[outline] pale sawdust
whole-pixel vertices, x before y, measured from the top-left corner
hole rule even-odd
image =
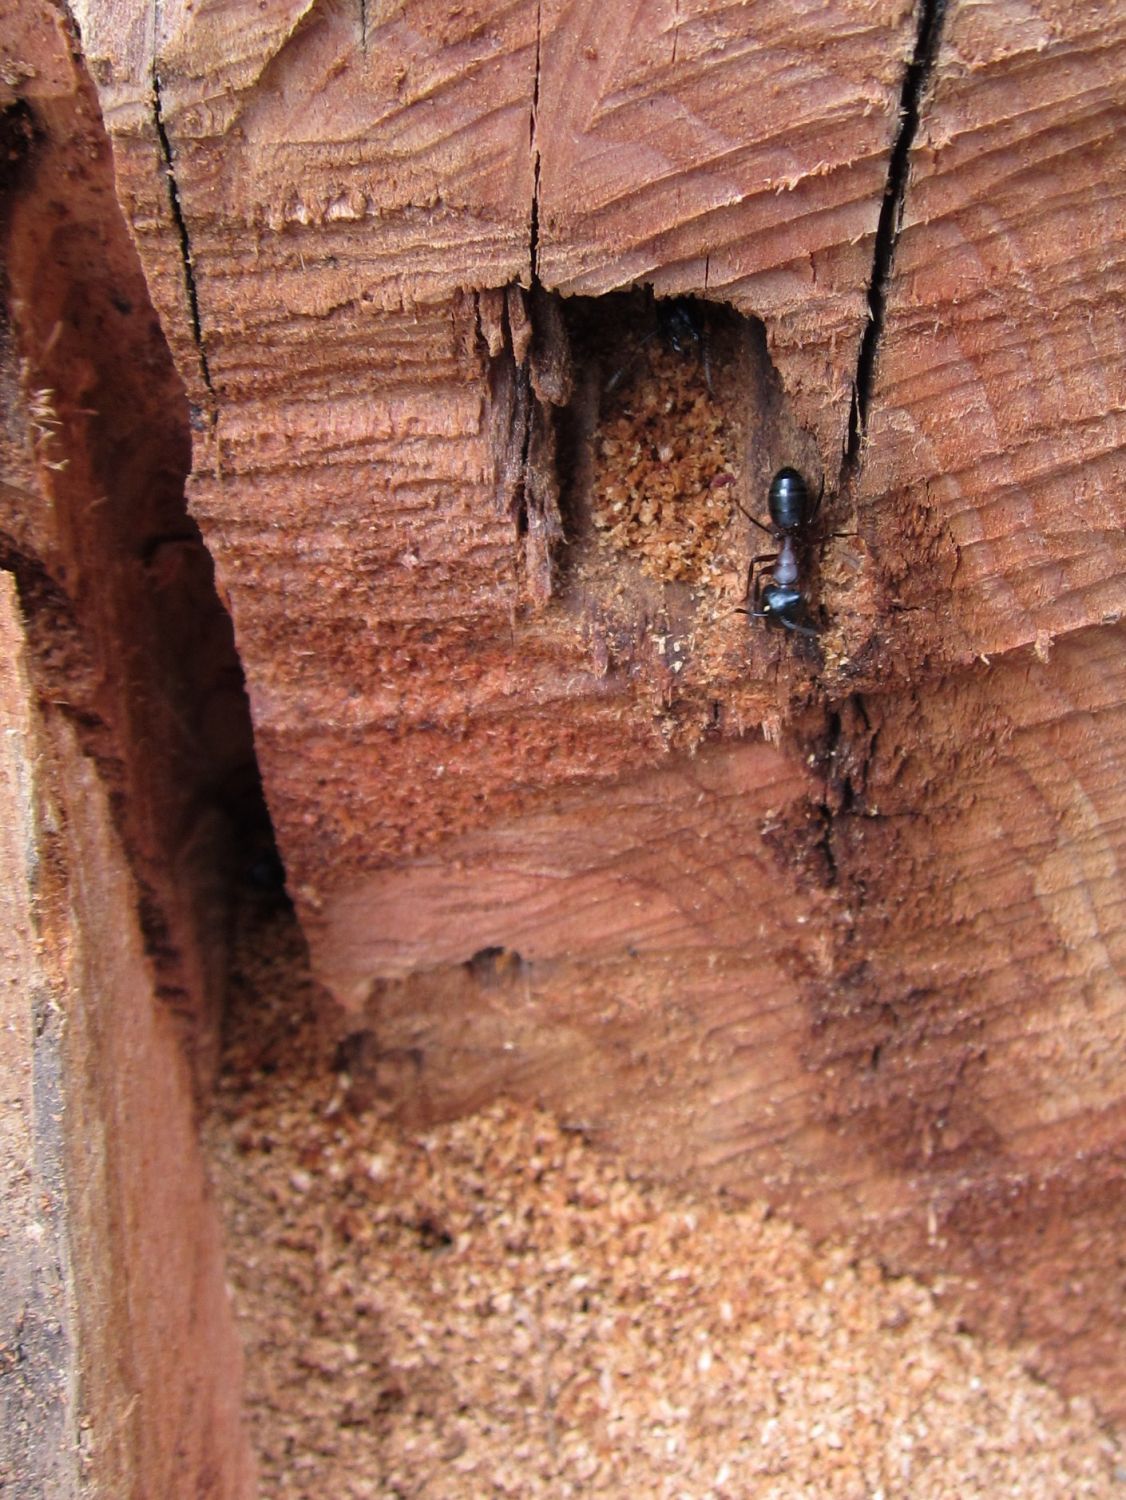
[[[633,556],[644,573],[655,579],[717,588],[732,565],[727,557],[735,515],[734,496],[742,470],[737,435],[704,373],[703,354],[674,351],[653,337],[638,349],[619,386],[607,397],[594,442],[591,508],[593,525],[610,549]]]
[[[836,1246],[814,1247],[804,1234],[762,1210],[645,1184],[545,1115],[507,1104],[420,1134],[347,1110],[346,1087],[314,1025],[312,994],[291,923],[277,919],[247,925],[221,1092],[209,1133],[247,1359],[248,1408],[265,1497],[350,1500],[354,1497],[635,1496],[781,1500],[785,1497],[1076,1497],[1126,1494],[1124,1459],[1084,1401],[1065,1401],[1024,1371],[1018,1353],[983,1346],[958,1331],[934,1294]]]

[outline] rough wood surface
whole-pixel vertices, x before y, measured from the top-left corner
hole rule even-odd
[[[534,536],[521,538],[497,454],[511,413],[487,356],[520,341],[515,303],[494,335],[489,316],[465,292],[531,276],[533,251],[547,258],[576,231],[565,203],[567,182],[590,181],[603,95],[611,104],[627,80],[642,106],[683,89],[685,126],[664,170],[666,192],[639,206],[636,235],[653,237],[705,144],[742,214],[767,214],[760,241],[731,227],[742,256],[718,285],[811,256],[850,262],[825,284],[826,306],[810,315],[834,345],[828,372],[789,393],[833,466],[843,440],[902,58],[911,41],[905,7],[844,7],[779,27],[769,14],[734,47],[721,11],[685,18],[674,65],[652,39],[677,32],[660,9],[634,13],[583,97],[591,114],[590,138],[575,140],[569,55],[598,51],[602,17],[577,9],[539,18],[532,7],[450,20],[421,5],[361,34],[359,16],[335,9],[272,17],[267,85],[239,62],[242,39],[231,55],[216,39],[240,25],[237,13],[163,12],[154,55],[122,51],[118,13],[92,8],[81,16],[86,44],[114,135],[123,200],[199,409],[192,505],[210,539],[249,669],[259,748],[294,885],[308,919],[359,873],[518,808],[556,783],[611,778],[699,740],[712,716],[718,677],[734,729],[777,718],[777,653],[751,645],[730,612],[739,587],[707,607],[729,616],[704,653],[692,691],[669,689],[700,608],[661,592],[592,602],[573,593],[546,617],[529,617],[528,601],[544,600]],[[166,260],[175,227],[190,247],[188,293],[177,296]],[[761,420],[746,439],[756,441],[756,488],[784,446]],[[315,145],[295,126],[294,97],[320,89]],[[810,219],[800,243],[770,233],[780,201]],[[153,201],[156,147],[171,152],[172,204]],[[708,291],[699,249],[679,289]],[[634,152],[604,152],[605,190]],[[633,634],[610,668],[605,638]],[[585,200],[592,235],[601,221],[598,194]],[[227,77],[214,66],[217,53],[236,57]],[[744,99],[756,98],[752,141]]]
[[[217,1054],[217,1018],[226,978],[225,917],[234,830],[253,807],[256,776],[247,710],[230,622],[215,593],[211,561],[184,503],[190,449],[187,404],[116,199],[109,147],[71,29],[52,6],[6,6],[0,28],[0,634],[0,933],[5,1131],[2,1136],[0,1359],[5,1417],[0,1445],[0,1488],[14,1496],[250,1496],[255,1476],[238,1410],[241,1360],[225,1291],[218,1225],[195,1139],[198,1090]]]
[[[0,578],[0,799],[0,891],[2,900],[0,1070],[6,1124],[0,1142],[3,1266],[0,1349],[5,1420],[0,1438],[0,1475],[13,1496],[127,1495],[244,1500],[254,1492],[253,1468],[239,1411],[241,1359],[226,1292],[217,1218],[200,1159],[191,1076],[175,1018],[154,990],[133,878],[120,846],[102,780],[64,716],[37,702],[15,587]]]
[[[423,1500],[476,1500],[492,1491],[533,1500],[681,1495],[843,1500],[882,1493],[914,1500],[991,1500],[1001,1494],[1028,1500],[1120,1499],[1123,1451],[1085,1399],[1064,1400],[1029,1368],[1027,1348],[998,1348],[966,1334],[939,1277],[926,1289],[845,1243],[812,1243],[785,1217],[688,1185],[647,1183],[568,1123],[509,1101],[425,1131],[385,1118],[377,1100],[360,1101],[351,1058],[330,1056],[298,938],[286,922],[243,924],[220,1089],[207,1140],[227,1215],[230,1275],[247,1349],[247,1395],[265,1491],[275,1500],[367,1500],[373,1484]]]
[[[902,1265],[957,1264],[968,1314],[1040,1339],[1046,1368],[1120,1403],[1122,1354],[1104,1345],[1120,1232],[1122,1014],[1120,629],[1122,607],[1122,175],[1112,149],[1123,75],[1123,19],[1076,3],[905,5],[608,6],[269,10],[162,8],[154,36],[148,11],[94,3],[78,16],[114,143],[118,190],[194,407],[192,501],[233,610],[271,806],[318,974],[357,1004],[387,1086],[409,1110],[453,1110],[506,1087],[583,1109],[584,1123],[649,1165],[774,1194],[816,1226],[859,1224]],[[669,384],[727,422],[739,462],[713,472],[761,516],[768,477],[788,461],[827,486],[812,579],[826,629],[811,645],[732,615],[760,537],[733,511],[709,553],[713,582],[695,586],[613,547],[590,518],[616,366],[629,419],[671,472],[682,463],[660,401]],[[753,322],[714,323],[730,341],[709,375],[703,351],[661,365],[641,301],[586,312],[547,293],[607,293],[640,278],[663,292],[724,299]],[[680,498],[690,519],[709,508],[696,489]],[[720,855],[687,850],[696,829]]]
[[[848,417],[872,260],[872,242],[886,180],[903,72],[914,40],[913,6],[903,0],[858,0],[742,8],[668,1],[609,6],[594,0],[559,0],[544,7],[534,146],[538,165],[537,269],[545,285],[566,292],[603,293],[641,281],[665,295],[704,292],[766,322],[773,356],[806,425],[817,434],[826,463],[840,446]]]
[[[934,84],[914,152],[880,352],[860,501],[865,534],[898,607],[931,616],[925,646],[962,659],[1033,645],[1045,660],[1054,637],[1120,617],[1126,604],[1126,537],[1123,532],[1126,341],[1122,316],[1126,269],[1123,231],[1126,190],[1118,150],[1126,97],[1126,19],[1118,12],[1042,0],[1033,7],[951,6]]]
[[[0,345],[0,376],[4,413],[0,436],[0,565],[14,573],[28,630],[38,694],[70,718],[105,782],[137,882],[140,914],[164,999],[183,1013],[204,1077],[215,1054],[214,1032],[225,976],[223,880],[216,877],[238,827],[253,809],[257,781],[250,724],[230,621],[215,592],[212,562],[183,500],[190,451],[185,394],[147,293],[146,282],[115,197],[112,163],[94,92],[63,18],[48,5],[28,3],[12,9],[5,33],[0,103],[5,157],[0,193],[5,314]]]
[[[74,1493],[78,1477],[77,1418],[72,1391],[73,1311],[63,1191],[63,1141],[49,1119],[60,1103],[57,1068],[43,1065],[57,1046],[58,1023],[50,1015],[47,988],[36,951],[37,929],[33,902],[37,807],[31,771],[36,755],[31,708],[10,578],[0,578],[0,631],[5,649],[0,661],[0,698],[4,727],[0,749],[0,1027],[0,1303],[0,1474],[25,1481],[24,1493]],[[41,1062],[36,1068],[37,1031]]]

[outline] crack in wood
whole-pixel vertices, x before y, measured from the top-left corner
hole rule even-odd
[[[909,177],[909,156],[919,128],[922,98],[929,83],[937,57],[946,9],[946,0],[922,0],[915,49],[904,76],[899,109],[899,127],[889,161],[889,169],[877,227],[868,295],[869,315],[861,341],[842,474],[842,485],[855,475],[859,467],[875,380],[876,359],[885,321],[887,295],[900,231]]]
[[[175,176],[171,143],[164,120],[160,79],[154,62],[152,84],[154,107],[154,122],[160,146],[168,188],[170,208],[179,239],[185,287],[194,342],[197,350],[202,380],[210,395],[215,397],[204,343],[198,293],[195,279],[189,233]]]
[[[879,733],[878,725],[874,729],[863,694],[853,693],[839,705],[829,707],[827,724],[817,752],[824,767],[825,780],[823,796],[812,805],[820,831],[817,843],[824,860],[827,888],[837,888],[846,883],[842,860],[836,847],[843,819],[871,816],[866,797],[867,783]],[[853,906],[863,905],[863,885],[849,879],[849,901]]]
[[[538,139],[538,120],[542,65],[542,4],[537,4],[536,15],[535,64],[529,127],[533,172],[533,186],[530,217],[530,270],[531,282],[533,289],[538,281],[539,225],[541,178],[541,156]]]

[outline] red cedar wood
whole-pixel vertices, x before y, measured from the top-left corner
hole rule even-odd
[[[0,1459],[23,1494],[78,1493],[81,1484],[103,1494],[250,1496],[255,1490],[254,1464],[241,1418],[242,1354],[227,1290],[218,1216],[198,1147],[198,1102],[178,1020],[156,990],[150,952],[138,922],[135,870],[125,855],[103,780],[69,717],[40,699],[17,590],[7,572],[0,579],[0,706],[4,727],[0,766],[0,916],[3,922],[0,1075],[6,1121],[0,1139],[5,1188],[0,1318],[19,1335],[24,1371],[8,1396]]]
[[[1122,672],[1122,174],[1115,155],[1126,21],[1079,3],[952,5],[914,152],[862,460],[824,576],[836,652],[816,683],[780,640],[753,632],[738,670],[719,675],[731,738],[688,760],[653,631],[641,632],[626,673],[601,673],[580,613],[533,607],[533,567],[495,493],[496,440],[472,293],[538,275],[545,287],[592,294],[644,279],[663,293],[709,293],[761,318],[795,420],[832,476],[845,438],[877,221],[916,16],[904,3],[824,5],[403,6],[391,15],[322,5],[242,12],[161,7],[154,66],[194,278],[204,378],[150,104],[151,55],[116,7],[90,5],[82,31],[116,146],[119,192],[198,415],[191,497],[232,605],[271,805],[318,970],[365,1013],[386,1048],[421,1052],[430,1108],[452,1110],[504,1088],[533,1092],[647,1164],[770,1195],[817,1226],[864,1228],[895,1263],[962,1273],[969,1313],[1038,1339],[1045,1367],[1121,1401],[1121,1351],[1107,1346],[1107,1279],[1121,1235],[1123,972]],[[529,983],[505,969],[492,989],[456,967],[480,948],[508,942],[537,957]],[[1079,1331],[1059,1314],[1057,1286],[1065,1278],[1085,1290]],[[640,942],[625,943],[627,899],[647,918]],[[481,327],[501,326],[486,298]]]
[[[23,1494],[249,1495],[255,1468],[239,1413],[242,1358],[225,1284],[218,1218],[198,1147],[199,1085],[218,1061],[217,1020],[226,980],[228,905],[220,872],[230,853],[215,788],[252,753],[229,620],[215,596],[208,553],[184,516],[183,478],[189,454],[186,402],[115,197],[111,156],[94,91],[69,24],[58,8],[32,0],[5,14],[2,37],[4,339],[0,340],[0,558],[0,956],[3,1221],[0,1314],[7,1347],[21,1346],[5,1400],[0,1469]]]

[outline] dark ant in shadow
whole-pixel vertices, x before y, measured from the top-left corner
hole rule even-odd
[[[615,391],[638,362],[644,348],[657,336],[677,355],[697,353],[701,362],[709,395],[714,393],[711,375],[711,365],[706,325],[702,314],[685,297],[657,300],[655,308],[656,324],[639,342],[632,356],[614,372],[605,385],[605,394]]]
[[[824,492],[824,481],[815,501],[802,475],[792,467],[784,467],[775,474],[768,492],[770,524],[766,525],[753,516],[736,500],[738,507],[751,522],[779,544],[776,553],[757,555],[750,562],[745,600],[750,605],[736,611],[805,637],[816,637],[821,629],[815,624],[802,585],[802,575],[809,548],[810,531],[819,511]],[[761,569],[756,581],[756,567]]]

